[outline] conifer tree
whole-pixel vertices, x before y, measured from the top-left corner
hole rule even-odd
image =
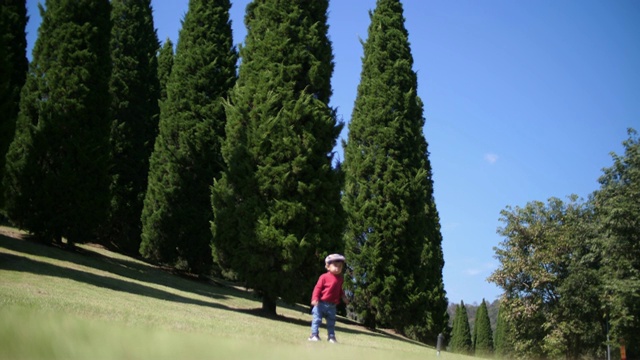
[[[507,319],[505,315],[505,310],[503,306],[501,300],[501,303],[496,322],[496,326],[494,340],[494,352],[495,356],[499,359],[510,359],[513,349],[511,337],[509,329],[509,324]]]
[[[493,352],[493,342],[492,331],[487,307],[484,298],[476,313],[473,334],[472,341],[476,356],[483,357],[490,357]]]
[[[70,245],[76,242],[92,241],[98,224],[104,219],[109,199],[108,154],[110,97],[108,87],[111,70],[111,62],[109,54],[110,22],[110,5],[108,0],[49,0],[40,8],[42,19],[33,53],[33,58],[21,96],[20,111],[16,126],[16,135],[8,150],[5,182],[6,208],[9,218],[21,228],[28,230],[43,241],[67,239]]]
[[[247,8],[245,18],[248,33],[240,52],[241,60],[238,82],[232,93],[226,108],[228,116],[227,137],[223,146],[223,153],[227,168],[221,179],[215,183],[212,191],[214,248],[213,252],[217,263],[232,270],[262,297],[264,312],[275,314],[277,297],[289,302],[308,301],[313,285],[323,270],[324,257],[329,253],[342,251],[343,217],[339,199],[340,179],[336,170],[332,168],[333,149],[343,124],[337,124],[335,113],[328,105],[331,94],[330,80],[333,69],[331,44],[327,35],[327,1],[255,0]]]
[[[371,16],[368,38],[364,45],[363,69],[345,147],[345,184],[343,203],[347,215],[346,252],[353,271],[353,283],[348,283],[355,294],[353,304],[357,313],[367,326],[388,326],[419,340],[435,342],[437,334],[444,331],[448,322],[447,301],[442,278],[443,259],[439,218],[433,196],[433,183],[427,143],[423,134],[423,104],[417,93],[417,76],[413,69],[413,59],[404,23],[403,8],[399,0],[379,0]]]
[[[232,42],[231,24],[229,18],[230,0],[191,0],[180,33],[173,67],[167,85],[167,100],[162,103],[159,132],[151,158],[148,185],[142,216],[143,231],[140,252],[146,259],[171,265],[178,265],[185,270],[199,274],[206,272],[211,266],[211,241],[210,222],[213,218],[210,200],[210,188],[214,179],[218,177],[223,167],[220,145],[224,132],[226,117],[222,101],[235,82],[237,54]]]
[[[27,48],[25,29],[28,18],[26,11],[25,0],[5,0],[0,3],[0,70],[0,124],[0,184],[3,177],[6,153],[14,135],[19,106],[20,92],[25,81],[28,67],[28,61],[26,55],[26,46]],[[3,192],[0,190],[0,211],[2,208],[2,202]]]
[[[160,88],[160,102],[166,101],[167,97],[167,84],[170,76],[174,61],[173,43],[168,37],[159,51],[158,56],[158,76]]]
[[[470,329],[467,311],[463,301],[456,308],[456,312],[453,325],[451,341],[449,343],[452,353],[471,354],[472,350],[472,342]]]
[[[111,112],[113,119],[110,139],[113,163],[110,168],[111,182],[111,204],[109,214],[100,234],[106,244],[112,244],[127,254],[137,254],[140,245],[141,225],[140,221],[144,196],[146,192],[149,163],[149,159],[157,133],[159,110],[158,104],[160,87],[158,79],[158,61],[156,55],[159,45],[153,21],[150,0],[112,0],[112,20],[111,55],[113,67],[110,88],[112,97]]]

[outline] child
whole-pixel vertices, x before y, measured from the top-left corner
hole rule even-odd
[[[345,257],[339,254],[331,254],[325,258],[325,266],[328,271],[319,277],[318,281],[313,291],[311,302],[313,319],[311,325],[311,335],[308,340],[311,341],[319,341],[319,329],[323,318],[326,318],[326,323],[328,335],[328,341],[332,343],[336,343],[335,333],[336,311],[336,307],[340,302],[341,298],[348,305],[348,300],[342,288],[343,282],[342,272],[344,267]]]

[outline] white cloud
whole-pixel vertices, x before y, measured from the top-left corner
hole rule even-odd
[[[493,164],[497,162],[499,157],[498,156],[497,154],[491,153],[486,153],[484,156],[484,160],[491,164]]]
[[[471,276],[476,276],[482,274],[487,274],[494,271],[498,266],[499,265],[495,262],[488,262],[481,265],[480,264],[480,268],[470,268],[465,271],[466,275]]]
[[[467,269],[466,272],[467,275],[471,276],[475,276],[481,273],[481,270],[477,269]]]

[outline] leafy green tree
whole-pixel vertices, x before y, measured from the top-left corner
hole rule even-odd
[[[16,135],[8,150],[4,189],[8,216],[16,224],[44,241],[67,239],[69,243],[92,241],[98,224],[104,220],[109,198],[108,155],[109,143],[109,107],[110,99],[108,85],[111,72],[109,41],[111,28],[110,17],[110,5],[108,0],[50,0],[40,7],[42,19],[33,53],[33,58],[21,96],[20,111],[16,126]]]
[[[140,252],[144,257],[153,261],[173,265],[194,273],[203,274],[210,268],[212,262],[210,244],[211,240],[210,223],[213,219],[210,198],[210,188],[215,178],[219,177],[223,167],[220,145],[225,133],[226,118],[223,101],[236,79],[237,54],[233,44],[229,14],[230,0],[191,0],[180,33],[173,67],[167,85],[167,99],[162,104],[159,132],[151,158],[148,185],[142,216],[142,238]]]
[[[613,154],[614,165],[604,169],[604,174],[599,180],[602,187],[592,195],[587,203],[579,203],[576,196],[570,196],[568,204],[552,197],[547,204],[532,201],[523,208],[509,209],[502,212],[502,221],[507,225],[498,232],[507,238],[495,252],[502,265],[489,279],[506,290],[501,304],[500,316],[508,326],[509,347],[499,349],[496,338],[496,353],[505,357],[514,352],[524,358],[602,358],[603,345],[608,337],[615,346],[621,338],[628,344],[627,353],[631,358],[637,355],[640,329],[638,297],[640,266],[638,246],[640,238],[640,169],[640,143],[634,129],[628,129],[629,137],[624,143],[626,153],[622,156]]]
[[[14,136],[17,117],[19,110],[20,92],[25,82],[28,66],[28,61],[26,55],[26,46],[27,48],[25,29],[28,18],[26,11],[25,0],[5,0],[0,3],[0,70],[0,114],[3,114],[0,118],[0,181],[2,181],[6,154]],[[0,211],[2,208],[2,200],[3,194],[0,190]]]
[[[455,353],[466,354],[472,354],[472,343],[471,334],[467,311],[463,301],[459,304],[456,308],[456,313],[454,319],[451,340],[449,343],[450,351]]]
[[[223,153],[227,166],[222,178],[215,183],[212,190],[213,222],[213,254],[217,263],[233,271],[262,298],[264,312],[275,314],[278,296],[287,302],[308,301],[317,276],[323,272],[324,258],[328,253],[341,252],[344,247],[341,236],[344,228],[344,218],[340,204],[340,178],[337,170],[332,167],[333,149],[343,124],[337,124],[335,113],[328,105],[332,91],[330,81],[333,70],[331,43],[328,38],[327,13],[328,1],[254,0],[246,9],[245,21],[248,31],[244,46],[240,50],[241,62],[238,82],[226,107],[228,121]]]
[[[102,228],[102,241],[116,247],[127,254],[138,254],[141,230],[141,216],[144,196],[146,192],[149,163],[149,159],[157,133],[158,124],[160,87],[158,79],[158,64],[156,56],[159,45],[153,21],[150,0],[112,0],[112,19],[111,56],[113,67],[110,85],[110,91],[112,96],[111,111],[113,117],[110,140],[113,164],[110,168],[111,182],[111,204],[109,214]]]
[[[353,305],[359,317],[369,327],[391,327],[416,339],[434,342],[438,333],[444,331],[448,322],[447,301],[442,278],[443,259],[439,218],[433,195],[433,183],[427,143],[423,134],[423,104],[417,93],[417,74],[412,70],[413,62],[401,3],[397,0],[378,0],[371,17],[367,40],[364,44],[364,52],[362,73],[349,130],[348,141],[344,143],[345,161],[342,168],[345,175],[345,186],[342,202],[347,214],[346,253],[353,271],[352,280],[347,283],[354,295]]]
[[[556,198],[550,198],[547,204],[537,201],[528,203],[524,208],[506,209],[501,212],[501,221],[507,225],[497,231],[506,238],[496,250],[496,256],[502,265],[488,279],[504,289],[505,293],[500,310],[512,327],[514,351],[520,356],[531,358],[549,357],[586,358],[597,357],[605,338],[602,330],[604,326],[599,297],[602,287],[597,273],[598,263],[591,250],[595,247],[594,217],[593,210],[589,203],[581,203],[574,194],[567,204]]]
[[[602,261],[600,272],[604,289],[601,293],[607,314],[610,319],[611,337],[617,343],[618,339],[624,339],[627,346],[628,359],[640,357],[640,196],[640,140],[635,129],[628,129],[629,138],[623,142],[625,155],[612,154],[613,166],[603,169],[604,173],[599,180],[601,187],[594,193],[593,200],[600,225],[599,229],[600,257]]]
[[[472,341],[476,356],[483,357],[490,357],[493,353],[493,336],[487,306],[484,299],[483,299],[481,304],[476,313]]]
[[[158,76],[160,88],[160,101],[162,102],[166,101],[167,97],[167,86],[173,66],[174,62],[173,42],[168,37],[159,51],[158,56]]]

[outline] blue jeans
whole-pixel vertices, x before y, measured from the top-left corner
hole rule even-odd
[[[320,302],[315,306],[313,307],[312,312],[313,317],[311,325],[311,335],[318,335],[320,326],[323,318],[326,318],[326,325],[329,338],[335,336],[336,309],[336,304],[325,302]]]

